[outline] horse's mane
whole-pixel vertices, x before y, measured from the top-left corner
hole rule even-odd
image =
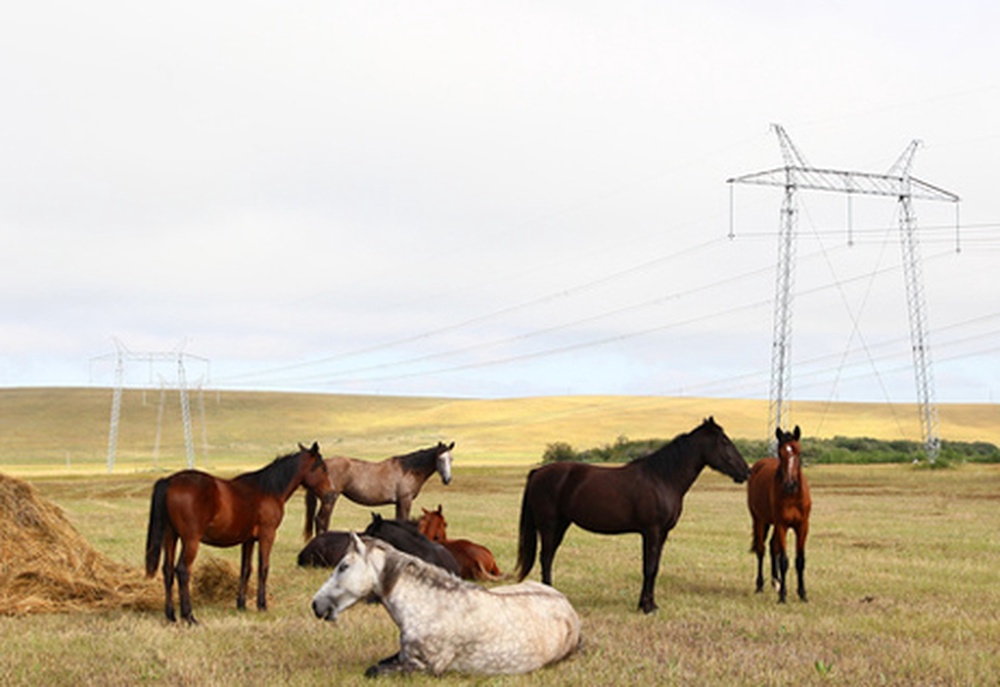
[[[441,448],[441,443],[439,445],[427,448],[417,450],[408,454],[397,456],[393,459],[399,461],[405,471],[416,471],[433,470],[436,465],[436,460]]]
[[[382,587],[383,595],[389,595],[402,576],[407,575],[417,582],[431,588],[449,591],[459,589],[470,584],[462,580],[458,576],[439,567],[426,562],[417,557],[398,550],[390,544],[376,538],[368,537],[364,539],[370,547],[375,547],[385,552],[385,565],[382,575]]]
[[[239,475],[234,479],[253,483],[262,491],[268,494],[281,494],[298,472],[298,460],[300,453],[296,452],[285,456],[278,457],[269,464],[257,470]]]
[[[678,461],[677,457],[681,454],[682,449],[687,447],[690,433],[681,433],[660,448],[646,455],[634,459],[629,462],[638,464],[662,477],[667,477],[673,474],[677,467]]]

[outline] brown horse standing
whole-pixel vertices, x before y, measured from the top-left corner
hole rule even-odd
[[[450,484],[453,442],[448,445],[440,442],[435,446],[375,462],[340,456],[326,458],[327,468],[338,495],[342,493],[354,502],[366,506],[376,506],[395,503],[395,518],[399,520],[409,519],[412,503],[429,477],[437,471],[445,485]],[[336,494],[331,501],[325,502],[317,517],[317,531],[324,531],[336,501]],[[317,505],[315,497],[310,493],[306,498],[306,533],[308,537]]]
[[[797,425],[791,434],[777,428],[778,456],[759,460],[753,465],[748,487],[748,506],[753,519],[753,535],[752,550],[757,556],[756,593],[764,590],[763,559],[768,531],[773,524],[774,530],[770,542],[772,581],[779,591],[779,603],[786,602],[786,577],[789,565],[786,544],[787,529],[794,529],[796,536],[796,558],[795,562],[798,584],[797,594],[802,601],[807,601],[804,579],[806,538],[808,534],[811,500],[809,487],[802,470],[800,455],[800,429]]]
[[[465,539],[448,539],[446,535],[447,523],[443,515],[441,504],[433,511],[422,508],[423,514],[418,522],[419,531],[430,540],[444,546],[458,562],[460,569],[460,577],[480,581],[500,579],[502,575],[491,551],[484,546]]]
[[[277,529],[282,520],[285,502],[300,485],[326,502],[334,492],[326,467],[317,444],[308,449],[299,444],[300,451],[277,459],[263,469],[240,475],[230,481],[195,470],[184,470],[155,482],[152,496],[146,546],[146,577],[155,576],[162,548],[166,617],[172,622],[176,620],[172,596],[177,541],[181,542],[181,554],[176,569],[182,618],[189,623],[196,623],[192,610],[189,585],[191,568],[201,542],[217,547],[229,547],[242,544],[241,569],[237,606],[242,611],[246,605],[246,588],[251,572],[254,543],[259,542],[257,604],[259,610],[266,610],[266,581],[269,568],[269,556]]]
[[[573,462],[551,463],[529,472],[523,496],[519,530],[518,575],[521,580],[530,572],[535,560],[537,538],[541,539],[542,582],[552,585],[552,560],[569,526],[574,523],[589,531],[606,534],[641,533],[643,546],[643,583],[638,606],[645,613],[655,612],[654,588],[663,546],[669,533],[681,516],[683,497],[706,465],[726,474],[739,483],[748,479],[750,470],[740,453],[712,417],[690,432],[680,435],[657,451],[620,467],[608,468]]]

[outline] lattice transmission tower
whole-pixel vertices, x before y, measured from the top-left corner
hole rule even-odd
[[[139,362],[149,364],[151,372],[154,364],[176,363],[176,377],[180,403],[186,455],[188,468],[194,468],[194,446],[187,375],[185,367],[185,360],[193,360],[209,365],[207,359],[185,353],[180,348],[167,352],[133,352],[116,339],[116,349],[115,353],[95,358],[91,362],[114,358],[114,386],[109,427],[109,435],[107,455],[107,469],[110,474],[113,470],[116,458],[120,423],[126,364]],[[162,420],[162,400],[157,427],[157,433],[154,455],[158,454],[160,427]],[[204,412],[202,408],[202,421],[204,421]]]
[[[784,188],[780,219],[778,256],[769,396],[769,431],[788,422],[786,405],[790,391],[793,281],[797,216],[796,193],[799,189],[827,191],[850,195],[857,194],[895,198],[901,207],[899,224],[915,380],[923,443],[929,460],[933,463],[940,450],[938,418],[935,398],[922,269],[913,199],[958,202],[959,196],[910,175],[914,155],[920,144],[918,140],[913,141],[885,174],[815,168],[806,162],[781,125],[773,124],[773,129],[778,139],[784,163],[783,167],[730,178],[726,183],[776,186]]]

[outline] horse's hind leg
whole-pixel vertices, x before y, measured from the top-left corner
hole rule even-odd
[[[199,547],[199,542],[196,538],[192,540],[182,541],[180,560],[176,568],[176,572],[179,591],[181,617],[190,624],[198,624],[193,615],[190,590],[190,579],[191,569]]]
[[[552,586],[552,566],[556,551],[560,545],[570,524],[569,520],[558,520],[546,524],[546,526],[540,529],[540,537],[541,543],[539,560],[541,565],[543,583]]]
[[[246,591],[248,586],[248,582],[252,572],[252,558],[254,543],[254,539],[250,539],[242,543],[241,550],[241,564],[237,600],[237,609],[242,611],[246,609]]]
[[[174,581],[176,549],[176,535],[169,528],[165,535],[163,543],[163,552],[164,558],[162,568],[163,579],[165,590],[165,613],[166,617],[169,622],[176,622],[176,617],[172,594],[172,590]]]
[[[768,524],[755,520],[753,526],[753,535],[752,550],[755,554],[757,559],[757,571],[755,593],[761,593],[764,587],[763,566],[763,560],[765,552],[765,544],[770,527]]]

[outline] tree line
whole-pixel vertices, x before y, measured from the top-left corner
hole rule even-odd
[[[922,442],[902,440],[882,440],[865,437],[849,437],[837,436],[832,438],[803,438],[801,444],[803,461],[807,464],[872,464],[909,463],[926,458]],[[542,458],[544,463],[566,461],[598,463],[623,463],[650,454],[668,442],[662,439],[631,440],[620,435],[615,442],[592,448],[576,450],[567,442],[557,442],[548,444]],[[978,463],[1000,463],[1000,449],[990,442],[969,442],[943,441],[937,463],[942,466],[967,462]],[[749,463],[772,454],[769,443],[763,440],[734,439],[733,442]]]

